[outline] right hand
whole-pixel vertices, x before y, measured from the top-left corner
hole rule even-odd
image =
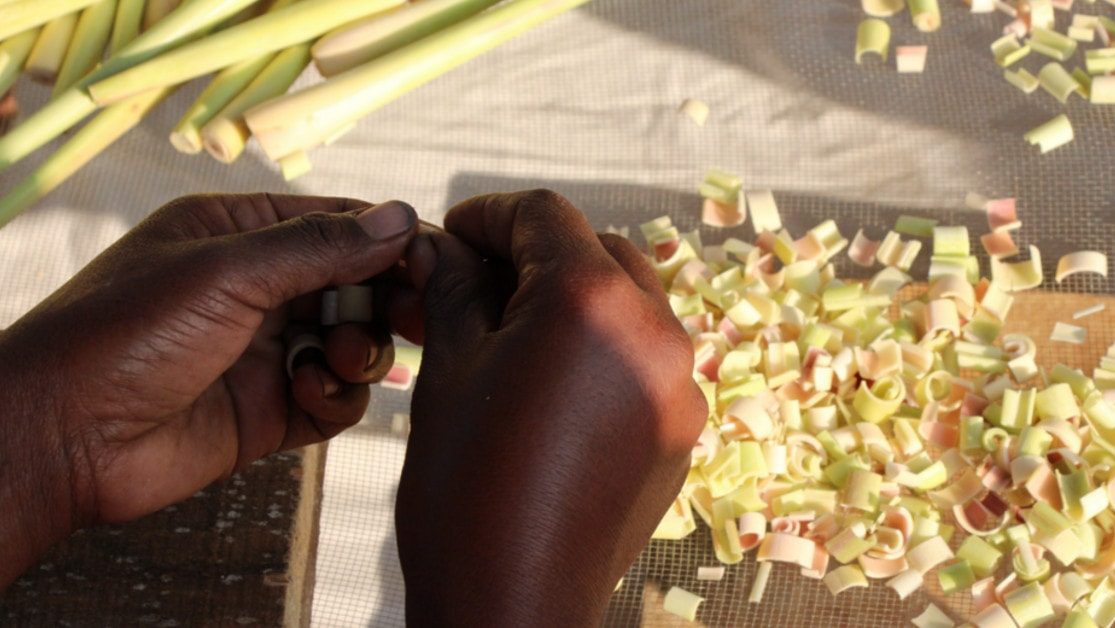
[[[412,406],[412,428],[397,500],[396,522],[401,562],[406,579],[408,623],[419,625],[584,625],[599,622],[616,583],[640,552],[685,479],[691,449],[708,416],[705,400],[692,378],[693,356],[689,339],[672,314],[652,267],[630,242],[615,236],[597,236],[579,211],[551,191],[477,197],[453,208],[445,218],[447,232],[419,235],[408,250],[407,263],[415,286],[423,294],[425,350]]]

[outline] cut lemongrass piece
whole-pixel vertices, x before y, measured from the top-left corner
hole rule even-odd
[[[665,610],[670,613],[689,621],[695,621],[699,606],[705,601],[702,597],[675,586],[668,591],[664,599],[663,605]]]
[[[1106,304],[1100,303],[1074,312],[1073,317],[1074,321],[1080,319],[1100,313],[1106,309]]]
[[[176,9],[182,0],[147,0],[143,18],[143,30],[149,30],[156,24]]]
[[[206,151],[217,160],[226,163],[232,163],[241,155],[250,136],[250,132],[242,117],[244,112],[257,105],[285,93],[310,62],[310,43],[304,43],[287,49],[277,55],[242,92],[231,101],[210,121],[201,129],[200,134]]]
[[[696,579],[699,581],[719,581],[723,580],[726,570],[724,566],[703,567],[698,567]]]
[[[140,122],[145,115],[168,95],[170,90],[153,90],[105,109],[79,130],[25,179],[11,189],[0,201],[0,227],[8,223],[19,214],[56,187]]]
[[[902,11],[905,7],[905,0],[861,0],[861,7],[865,13],[872,17],[889,17]]]
[[[856,565],[845,565],[830,572],[821,579],[834,596],[852,588],[865,588],[869,586],[866,578],[861,568]]]
[[[1054,28],[1055,24],[1055,16],[1051,0],[1029,0],[1028,4],[1030,13],[1029,19],[1031,30],[1039,28],[1048,29]]]
[[[73,85],[101,61],[107,43],[110,37],[117,6],[117,0],[103,0],[83,10],[78,20],[64,60],[58,73],[52,93],[57,96]]]
[[[896,68],[899,73],[923,73],[926,65],[928,47],[923,45],[921,46],[897,46],[895,56]]]
[[[994,0],[970,0],[970,12],[976,14],[990,13],[994,12],[996,7]]]
[[[933,228],[939,224],[938,220],[905,215],[901,215],[897,220],[895,224],[894,231],[900,234],[919,237],[931,237],[933,232]]]
[[[1050,341],[1081,345],[1085,342],[1087,333],[1085,328],[1060,322],[1056,322],[1050,337]]]
[[[58,96],[0,139],[0,172],[51,141],[95,111],[97,106],[81,88],[96,80],[113,74],[155,56],[244,9],[257,0],[189,0],[149,31],[143,33],[83,79],[73,88]]]
[[[58,75],[59,70],[63,62],[78,20],[78,13],[61,16],[48,23],[42,28],[27,60],[25,69],[28,75],[35,80],[47,83],[53,83]]]
[[[922,32],[933,32],[939,29],[941,24],[941,19],[940,12],[937,0],[908,0],[908,5],[913,23],[918,30]]]
[[[0,41],[5,40],[11,36],[32,28],[46,24],[59,17],[75,13],[99,1],[100,0],[38,0],[26,1],[18,2],[0,3]]]
[[[119,0],[109,44],[108,51],[109,55],[114,55],[137,38],[140,32],[143,18],[146,0]]]
[[[858,26],[855,47],[855,62],[861,65],[863,54],[872,53],[876,54],[885,62],[888,57],[890,37],[890,26],[881,19],[869,18],[862,21]]]
[[[1045,28],[1036,27],[1032,30],[1029,45],[1035,51],[1060,61],[1067,61],[1075,52],[1078,45],[1076,41],[1055,31]]]
[[[983,246],[988,255],[993,258],[1000,258],[1009,257],[1018,254],[1019,250],[1012,238],[1009,231],[1001,231],[984,234],[980,239]]]
[[[1070,26],[1067,32],[1068,36],[1074,40],[1079,42],[1090,43],[1094,41],[1096,37],[1096,31],[1094,27]]]
[[[323,37],[313,46],[312,53],[315,65],[325,77],[333,76],[400,48],[480,12],[496,4],[499,0],[420,0],[403,6],[385,15],[373,16],[344,27]]]
[[[306,152],[301,151],[280,159],[279,163],[282,175],[286,181],[291,181],[310,172],[313,167]]]
[[[910,620],[912,624],[918,628],[953,628],[955,624],[941,609],[934,604],[930,603],[920,615]]]
[[[1029,46],[1023,46],[1019,41],[1018,37],[1012,34],[1007,34],[1002,37],[991,44],[991,50],[998,64],[1003,67],[1007,67],[1013,64],[1028,55],[1030,51]]]
[[[0,95],[7,93],[17,80],[29,55],[38,37],[39,29],[32,29],[20,33],[0,43]]]
[[[987,197],[979,193],[970,191],[965,196],[964,203],[967,208],[979,211],[984,210],[989,200]]]
[[[746,193],[746,198],[751,214],[752,224],[756,234],[760,234],[765,231],[776,232],[782,228],[781,217],[772,192],[768,190],[761,190]]]
[[[1071,123],[1065,114],[1061,114],[1026,133],[1024,137],[1029,144],[1039,146],[1041,154],[1049,152],[1070,142],[1074,139],[1073,129]]]
[[[588,0],[516,0],[502,4],[396,51],[329,79],[325,82],[265,104],[244,114],[248,125],[269,157],[276,158],[320,145],[324,139],[415,88],[549,19],[582,4]]]
[[[1061,256],[1056,269],[1055,279],[1059,284],[1067,277],[1077,273],[1087,272],[1096,273],[1106,278],[1108,274],[1108,262],[1106,254],[1096,251],[1078,251]]]
[[[1096,75],[1106,74],[1115,71],[1115,48],[1104,48],[1100,49],[1093,49],[1085,51],[1085,63],[1087,71],[1091,74]]]
[[[701,100],[697,99],[685,99],[679,107],[679,112],[684,113],[698,126],[704,127],[710,112],[708,104]]]
[[[773,562],[768,561],[759,563],[753,583],[749,593],[748,602],[756,604],[761,602],[773,567]]]
[[[1033,93],[1040,85],[1040,80],[1023,67],[1018,70],[1014,71],[1008,69],[1004,71],[1004,78],[1010,83],[1022,91],[1027,94]]]
[[[1106,75],[1108,76],[1097,76],[1093,77],[1089,92],[1090,100],[1091,104],[1115,104],[1115,76]]]
[[[1018,220],[1017,213],[1017,201],[1013,198],[1006,198],[992,200],[987,202],[984,207],[986,211],[988,224],[989,228],[994,232],[1015,230],[1021,228],[1021,221]]]
[[[346,23],[399,5],[402,0],[303,0],[280,10],[268,13],[182,46],[89,86],[89,93],[99,105],[110,104],[149,89],[179,84],[205,74],[266,53],[285,49],[307,41]]]
[[[1077,67],[1072,71],[1072,76],[1078,84],[1078,92],[1084,99],[1090,99],[1091,87],[1093,81],[1092,76],[1081,68]]]
[[[1061,65],[1055,62],[1050,62],[1041,69],[1038,76],[1041,87],[1063,104],[1065,103],[1070,95],[1079,91],[1080,85]]]

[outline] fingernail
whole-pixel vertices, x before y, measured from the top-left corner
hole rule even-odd
[[[424,292],[426,283],[437,265],[437,251],[429,235],[420,235],[413,240],[407,255],[407,266],[409,270],[411,281],[416,289],[420,292]]]
[[[373,240],[386,240],[406,232],[411,229],[416,220],[414,210],[407,204],[397,200],[393,200],[372,207],[365,210],[357,216],[356,220],[360,225]]]
[[[322,389],[323,397],[330,397],[337,393],[340,389],[340,383],[331,375],[323,369],[321,367],[314,369]]]
[[[375,346],[369,346],[368,356],[366,361],[365,372],[369,371],[376,366],[380,356],[379,348]]]

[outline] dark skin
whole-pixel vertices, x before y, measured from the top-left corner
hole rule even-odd
[[[445,231],[419,225],[412,208],[395,202],[375,206],[351,200],[260,195],[185,198],[156,212],[0,337],[4,385],[0,397],[0,503],[15,505],[0,512],[0,590],[52,545],[82,526],[135,519],[183,499],[267,454],[328,439],[361,419],[374,382],[389,368],[392,351],[383,326],[425,346],[423,366],[413,396],[412,429],[398,495],[396,518],[400,558],[407,584],[407,621],[417,625],[578,625],[598,623],[614,585],[637,555],[682,483],[690,452],[706,416],[703,397],[691,379],[692,351],[644,257],[627,240],[593,234],[582,214],[556,193],[538,191],[473,198],[448,212]],[[325,360],[301,364],[289,380],[284,370],[285,340],[312,327],[322,288],[378,277],[380,326],[342,325],[325,334]]]

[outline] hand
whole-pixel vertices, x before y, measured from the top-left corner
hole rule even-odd
[[[0,513],[0,589],[52,542],[87,523],[127,521],[181,500],[266,454],[330,438],[361,419],[369,397],[368,384],[391,367],[391,345],[366,325],[341,325],[324,338],[326,359],[301,365],[289,381],[285,367],[285,340],[301,329],[313,329],[320,296],[313,293],[330,285],[359,283],[396,266],[418,225],[413,209],[395,201],[369,209],[366,203],[341,199],[255,195],[190,197],[175,201],[146,220],[0,337],[0,355],[5,356],[0,391],[0,503],[16,505],[17,515]]]
[[[688,337],[673,316],[653,270],[630,242],[616,236],[596,236],[580,212],[551,191],[478,197],[451,209],[445,221],[448,232],[418,235],[407,252],[407,265],[414,285],[424,296],[425,351],[412,405],[412,428],[397,500],[396,523],[400,555],[406,582],[408,623],[419,625],[587,625],[599,622],[612,589],[647,541],[685,479],[691,449],[708,415],[704,399],[691,376],[693,357]]]

